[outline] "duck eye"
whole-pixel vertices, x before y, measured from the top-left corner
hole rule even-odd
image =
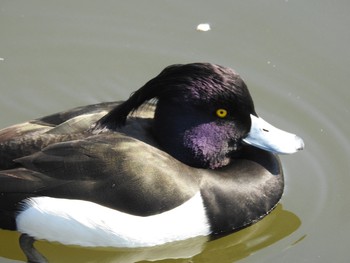
[[[225,109],[220,109],[222,108],[216,110],[216,115],[220,118],[225,118],[227,115],[227,110]]]

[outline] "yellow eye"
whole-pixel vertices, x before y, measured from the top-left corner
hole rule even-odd
[[[227,115],[227,110],[225,109],[220,109],[222,108],[216,110],[216,115],[220,118],[225,118]]]

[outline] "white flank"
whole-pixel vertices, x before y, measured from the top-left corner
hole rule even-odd
[[[183,204],[169,211],[156,215],[144,217],[131,215],[108,208],[89,201],[62,199],[46,197],[36,197],[27,200],[23,211],[16,218],[18,230],[38,239],[44,239],[50,241],[55,241],[69,245],[75,245],[101,247],[142,247],[159,245],[169,242],[187,239],[192,237],[210,235],[210,228],[200,192],[195,195],[195,196]]]

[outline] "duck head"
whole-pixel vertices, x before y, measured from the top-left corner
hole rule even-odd
[[[256,114],[253,101],[246,85],[239,75],[232,69],[209,63],[191,63],[193,64],[173,65],[168,67],[138,90],[127,100],[97,122],[95,128],[115,129],[125,124],[128,114],[134,111],[147,101],[157,98],[157,103],[153,123],[153,134],[162,149],[180,161],[194,167],[214,169],[225,166],[234,160],[234,156],[239,155],[241,148],[248,144],[270,152],[290,154],[304,148],[304,142],[297,136],[278,129],[267,123]]]

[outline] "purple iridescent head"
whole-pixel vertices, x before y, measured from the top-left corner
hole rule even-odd
[[[166,68],[158,77],[163,86],[168,88],[160,95],[155,115],[155,133],[159,142],[165,150],[181,161],[192,166],[213,169],[227,165],[232,159],[232,154],[240,148],[242,138],[248,134],[251,123],[250,114],[255,114],[253,102],[245,84],[238,74],[231,69],[211,64],[196,63],[198,64],[176,65]],[[225,113],[218,116],[218,111]]]
[[[181,65],[173,65],[166,68],[157,76],[148,82],[133,94],[130,98],[99,121],[98,125],[112,129],[124,124],[129,113],[135,110],[146,101],[157,98],[157,104],[154,118],[153,133],[161,148],[174,157],[182,162],[195,167],[215,169],[229,164],[239,152],[243,144],[250,144],[269,151],[283,153],[283,147],[271,147],[260,139],[261,146],[253,140],[258,137],[251,132],[253,122],[260,119],[255,112],[253,102],[246,85],[239,75],[232,69],[209,63],[194,63]],[[299,141],[299,146],[293,146],[296,150],[303,148]],[[259,130],[265,130],[261,126]]]

